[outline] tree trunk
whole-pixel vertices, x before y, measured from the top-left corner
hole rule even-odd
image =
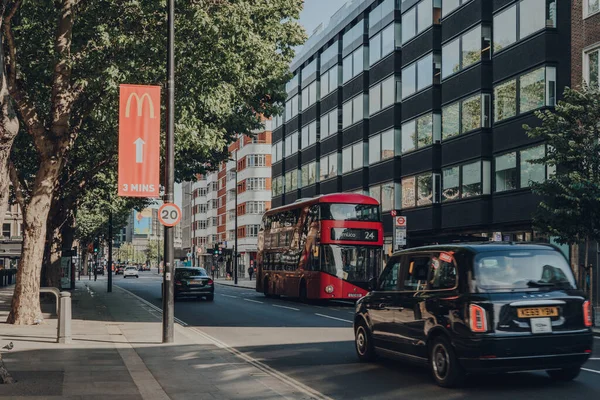
[[[81,255],[83,270],[84,275],[89,275],[89,271],[88,270],[89,266],[88,262],[88,258],[87,243],[81,242],[80,243],[81,251]]]
[[[40,281],[40,276],[43,258],[47,228],[48,216],[54,191],[57,185],[57,180],[62,160],[57,160],[50,157],[43,157],[40,163],[40,167],[37,172],[30,201],[26,205],[23,211],[24,219],[24,234],[21,258],[19,262],[15,288],[12,300],[10,313],[7,319],[8,323],[20,325],[30,325],[42,319],[39,297]]]
[[[3,40],[0,40],[0,108],[1,112],[0,119],[0,227],[4,221],[6,210],[8,209],[10,176],[9,175],[9,164],[10,154],[14,140],[19,130],[19,121],[16,115],[8,88],[4,51]]]
[[[586,286],[587,281],[586,276],[588,272],[588,268],[589,262],[588,264],[589,256],[589,238],[586,237],[585,244],[585,249],[584,262],[582,270],[582,278],[581,280],[582,286],[581,286],[584,290],[584,292],[588,290],[587,285]]]
[[[573,244],[570,246],[571,254],[571,264],[572,270],[578,285],[580,285],[579,272],[579,245],[577,244]]]

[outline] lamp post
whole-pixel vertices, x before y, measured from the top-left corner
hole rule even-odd
[[[238,212],[237,208],[238,204],[238,153],[239,147],[235,152],[235,191],[234,204],[235,212],[234,235],[234,284],[237,285],[238,283]]]

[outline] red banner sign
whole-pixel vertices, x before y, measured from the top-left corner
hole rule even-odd
[[[126,197],[159,197],[160,139],[160,87],[156,86],[128,85],[120,85],[119,126],[119,155],[118,178],[118,195]]]

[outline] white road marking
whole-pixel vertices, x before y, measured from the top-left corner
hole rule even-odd
[[[598,374],[600,374],[600,371],[590,369],[586,368],[580,368],[584,371],[590,372]]]
[[[293,310],[296,311],[300,311],[298,310],[300,309],[291,307],[278,305],[274,304],[271,304],[275,307],[287,309]]]
[[[339,318],[334,317],[317,313],[314,314],[321,317],[323,317],[335,320],[351,323],[353,323],[353,321]]]
[[[238,296],[229,295],[223,294],[219,294],[222,296],[233,298],[238,298]]]
[[[592,360],[597,361],[595,360],[600,360],[600,358],[590,358],[587,360]]]
[[[244,301],[252,302],[262,304],[264,304],[264,302],[254,300],[250,299],[244,299]]]

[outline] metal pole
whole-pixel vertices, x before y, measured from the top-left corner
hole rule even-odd
[[[191,192],[192,200],[192,211],[193,215],[192,222],[193,222],[191,232],[193,233],[191,234],[192,242],[191,250],[192,256],[192,266],[194,267],[196,266],[195,257],[195,214],[195,196],[194,191],[192,185],[192,194]]]
[[[237,192],[238,182],[238,175],[237,177],[238,170],[237,166],[238,158],[238,151],[236,148],[235,155],[235,199],[234,203],[235,211],[234,237],[234,284],[237,285],[238,283],[238,212],[237,208],[238,204],[238,196]]]
[[[108,238],[108,262],[107,266],[108,276],[107,291],[108,293],[112,292],[112,248],[113,234],[112,213],[112,209],[109,213],[109,217]]]
[[[174,199],[174,85],[175,74],[174,39],[174,26],[175,0],[168,0],[168,38],[167,85],[168,94],[167,109],[167,121],[165,173],[165,202],[172,203]],[[173,283],[174,261],[174,232],[173,227],[165,227],[164,242],[164,270],[163,281],[164,285],[163,304],[163,343],[172,343],[174,340],[174,287]]]

